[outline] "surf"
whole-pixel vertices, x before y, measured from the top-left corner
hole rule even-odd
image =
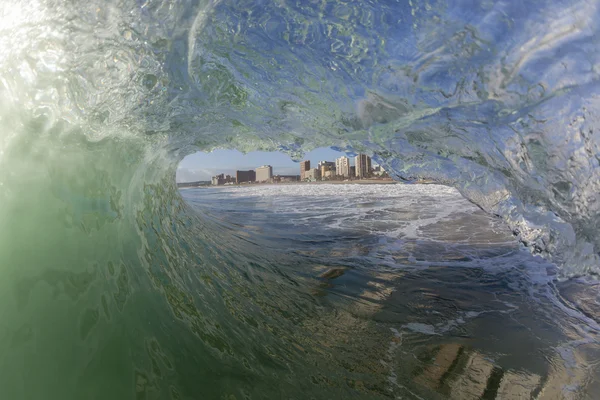
[[[238,265],[249,267],[252,261],[221,246],[236,239],[186,204],[174,184],[178,162],[193,151],[221,148],[282,151],[299,160],[304,152],[323,145],[367,154],[399,180],[428,179],[450,186],[486,213],[500,217],[527,249],[556,266],[560,279],[598,274],[599,156],[597,128],[598,92],[598,3],[587,1],[521,3],[460,1],[339,3],[168,1],[92,1],[50,4],[39,1],[3,2],[0,14],[0,230],[2,386],[10,398],[91,397],[98,393],[119,397],[156,395],[183,398],[191,393],[204,393],[218,374],[206,367],[200,379],[181,365],[241,365],[249,360],[227,358],[239,351],[227,341],[257,322],[242,316],[223,325],[224,311],[260,307],[277,314],[277,300],[256,303]],[[295,347],[262,348],[258,353],[277,370],[293,364],[303,355],[301,342]],[[242,368],[240,378],[248,389],[255,380],[271,388],[270,368],[258,372]],[[280,273],[271,261],[264,261],[267,279],[278,284]],[[305,292],[291,290],[283,305],[302,301]],[[248,346],[258,346],[265,332],[257,328]],[[163,348],[172,339],[185,345],[178,347]],[[183,360],[174,375],[173,359]],[[283,380],[291,391],[303,388]],[[245,296],[222,295],[238,291]]]

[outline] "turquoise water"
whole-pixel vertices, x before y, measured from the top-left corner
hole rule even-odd
[[[423,365],[417,375],[439,383],[427,388],[413,379],[411,362],[443,358],[464,372],[471,366],[492,381],[486,399],[500,396],[502,382],[525,382],[556,382],[557,397],[594,398],[596,383],[597,301],[599,186],[598,99],[598,1],[435,1],[305,2],[304,1],[1,1],[0,12],[0,381],[3,397],[19,399],[56,398],[324,398],[412,396],[446,398],[467,385]],[[518,309],[530,306],[520,317],[482,324],[457,314],[445,320],[473,321],[472,340],[426,341],[441,335],[442,320],[420,319],[413,304],[396,321],[383,311],[359,318],[338,312],[340,305],[322,305],[333,296],[353,303],[368,280],[363,272],[307,271],[301,267],[318,261],[338,241],[307,237],[325,249],[289,259],[268,250],[287,236],[286,229],[260,233],[261,243],[249,241],[245,221],[219,220],[210,209],[196,207],[175,188],[176,164],[190,152],[220,148],[282,151],[299,160],[303,152],[321,146],[369,154],[397,179],[430,178],[456,188],[462,196],[478,206],[481,218],[498,218],[522,248],[505,283],[493,272],[478,272],[483,266],[433,273],[428,268],[449,250],[413,242],[391,243],[379,260],[363,268],[374,273],[405,265],[425,268],[414,276],[417,300],[439,282],[469,282],[456,292],[482,299],[484,282],[497,282]],[[382,251],[379,235],[411,217],[407,211],[395,211],[369,232],[353,233],[347,240],[366,235],[356,254]],[[500,256],[494,247],[465,255],[452,246],[458,264]],[[496,354],[523,354],[515,343],[536,351],[529,364],[522,358],[506,364]],[[340,279],[353,281],[349,293],[319,295]],[[456,231],[437,226],[427,233],[428,238],[457,240]],[[403,354],[407,329],[426,342]],[[331,341],[337,326],[350,326],[347,342]],[[333,213],[329,220],[313,222],[324,229],[343,222]],[[247,220],[269,215],[259,201]],[[508,310],[486,300],[492,315],[509,315]],[[385,295],[389,304],[401,304],[411,297]],[[384,287],[397,287],[399,277],[380,278]],[[374,318],[391,318],[390,324],[373,330]],[[223,206],[242,199],[223,191]],[[324,308],[348,322],[321,317]],[[374,212],[373,221],[387,214]]]

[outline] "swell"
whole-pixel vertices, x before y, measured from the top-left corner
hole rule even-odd
[[[74,130],[90,140],[134,140],[165,157],[165,171],[191,150],[221,148],[284,150],[297,157],[301,151],[324,145],[370,153],[400,178],[428,177],[458,188],[462,194],[488,212],[501,215],[527,246],[562,266],[564,275],[583,274],[596,270],[598,202],[597,73],[593,67],[597,53],[596,3],[583,1],[564,4],[540,1],[535,6],[492,2],[474,6],[465,1],[412,4],[371,3],[362,7],[329,3],[314,5],[192,2],[175,5],[158,1],[126,4],[84,2],[53,7],[34,2],[13,3],[5,8],[2,41],[3,149],[17,136],[10,123],[24,114],[39,121],[46,131]]]
[[[226,393],[230,383],[222,374],[239,371],[240,390],[277,395],[277,383],[285,382],[290,393],[314,382],[336,393],[325,370],[319,377],[311,373],[319,364],[321,342],[307,340],[329,316],[303,331],[297,317],[305,311],[320,316],[318,307],[270,257],[250,247],[244,257],[232,250],[243,246],[227,232],[187,208],[174,186],[176,163],[192,151],[219,148],[282,150],[299,159],[303,151],[324,145],[369,153],[398,179],[431,178],[453,186],[487,212],[500,215],[527,246],[560,266],[563,276],[598,273],[599,152],[598,147],[598,15],[597,2],[449,2],[343,4],[336,2],[231,2],[93,1],[61,3],[3,1],[0,17],[0,250],[2,321],[2,385],[10,398],[87,397],[100,393],[115,398],[136,394],[179,397],[177,386],[189,393],[205,393],[207,385],[216,382],[212,395]],[[235,311],[255,309],[265,317],[259,322]],[[270,285],[280,285],[277,297],[255,295],[269,291]],[[370,348],[357,342],[353,358]],[[225,338],[239,337],[235,350]],[[253,353],[254,361],[232,355]],[[352,369],[342,355],[337,362]],[[351,381],[361,383],[361,371]],[[263,365],[258,372],[246,365]]]

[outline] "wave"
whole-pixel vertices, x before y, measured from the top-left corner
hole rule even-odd
[[[234,351],[224,337],[243,335],[232,325],[221,331],[219,312],[251,301],[252,295],[236,266],[241,256],[223,246],[236,239],[187,207],[173,183],[177,164],[188,153],[219,148],[284,151],[296,159],[315,147],[333,146],[345,151],[368,153],[397,179],[427,178],[457,188],[462,195],[488,213],[500,216],[528,248],[559,266],[562,277],[598,274],[600,183],[598,119],[599,9],[596,1],[474,2],[468,0],[343,3],[339,2],[151,0],[47,2],[35,1],[3,1],[0,13],[0,266],[4,278],[0,287],[4,326],[2,370],[15,398],[27,388],[37,398],[72,384],[48,378],[29,387],[17,364],[39,369],[54,361],[63,376],[77,377],[87,392],[101,391],[98,373],[127,362],[127,354],[142,354],[168,376],[170,363],[158,344],[168,341],[172,315],[160,306],[153,316],[152,305],[166,298],[178,322],[218,350],[205,358],[216,362]],[[91,344],[103,357],[94,358],[66,344],[89,343],[88,334],[101,323],[112,339]],[[117,331],[121,324],[152,324],[154,338],[140,344],[134,330]],[[151,391],[149,376],[133,368],[126,371],[140,394]],[[302,354],[301,342],[293,350],[278,348],[280,367]],[[83,307],[74,321],[64,299]],[[245,294],[225,300],[215,294],[227,289]],[[276,314],[274,300],[263,300],[264,309]],[[291,302],[302,302],[302,293],[290,293]],[[206,368],[202,385],[215,377]],[[193,387],[193,376],[179,377]],[[139,305],[122,312],[135,298]],[[194,355],[178,354],[192,364]],[[249,373],[242,380],[265,375]]]
[[[2,101],[4,165],[19,141],[49,141],[60,148],[67,136],[101,146],[103,140],[130,142],[133,149],[122,154],[126,160],[148,153],[141,163],[157,161],[160,173],[171,176],[173,167],[188,152],[223,148],[283,150],[298,158],[303,150],[325,145],[369,153],[399,178],[426,177],[457,187],[464,196],[490,213],[501,215],[527,246],[562,266],[566,276],[597,271],[598,169],[598,140],[595,134],[597,86],[596,2],[575,1],[566,5],[544,0],[535,6],[510,2],[474,4],[465,1],[394,4],[376,2],[363,5],[230,2],[130,2],[79,2],[51,7],[42,2],[12,2],[5,7],[1,41]],[[24,125],[39,125],[27,140]],[[130,165],[127,171],[143,170],[147,167]]]

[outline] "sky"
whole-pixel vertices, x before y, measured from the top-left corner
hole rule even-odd
[[[210,153],[197,152],[184,158],[179,165],[176,178],[177,182],[190,182],[208,180],[213,176],[221,173],[235,175],[235,170],[251,170],[263,165],[272,165],[274,174],[287,175],[300,175],[300,164],[295,162],[286,154],[277,152],[252,152],[244,154],[236,150],[216,150]],[[329,148],[320,148],[307,153],[303,159],[311,161],[311,167],[315,167],[319,161],[332,161],[346,154]],[[350,156],[352,165],[354,160]]]

